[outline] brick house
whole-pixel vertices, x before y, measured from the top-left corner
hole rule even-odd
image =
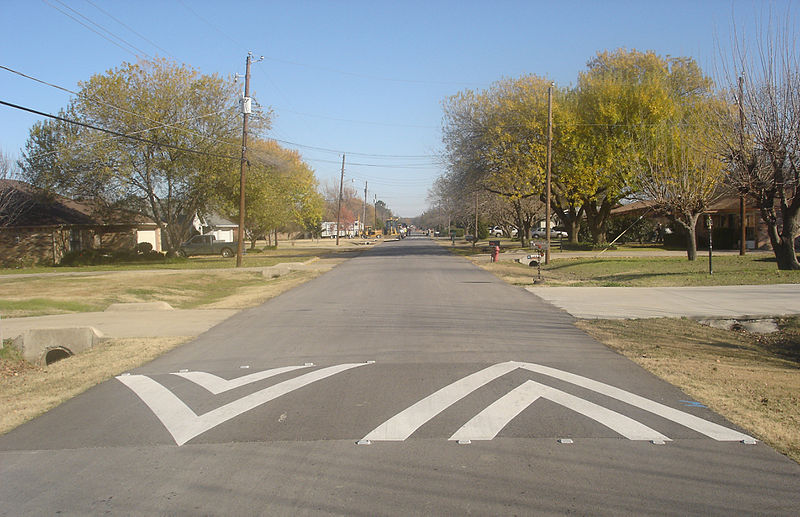
[[[0,180],[0,191],[3,201],[0,205],[0,265],[8,266],[37,263],[58,264],[66,252],[88,249],[134,249],[139,242],[149,242],[155,251],[161,251],[161,233],[156,223],[147,217],[130,212],[103,208],[88,202],[74,200],[42,190],[17,180]]]
[[[732,249],[737,249],[741,234],[739,197],[734,195],[722,196],[709,207],[714,233],[715,247],[726,247]],[[771,249],[766,225],[761,218],[759,209],[748,198],[745,213],[746,245],[748,249]],[[652,209],[653,203],[648,201],[636,201],[616,208],[611,211],[611,217],[642,214],[666,227],[669,223],[669,219],[661,213]],[[705,216],[701,216],[698,220],[696,229],[697,233],[698,245],[707,247],[707,232]],[[718,239],[720,234],[725,235],[725,239]]]

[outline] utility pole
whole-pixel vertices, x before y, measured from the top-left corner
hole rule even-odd
[[[339,246],[340,222],[341,208],[343,192],[343,180],[345,165],[345,155],[343,154],[342,160],[342,164],[340,182],[340,189],[338,203],[337,213],[336,236],[336,245]]]
[[[746,253],[746,204],[744,192],[740,190],[740,219],[741,223],[740,248],[739,255],[743,257]],[[740,124],[740,152],[744,153],[744,121],[743,98],[743,77],[740,75],[738,79],[739,95],[738,103]]]
[[[545,264],[550,264],[550,241],[551,219],[551,187],[552,139],[552,93],[554,82],[551,82],[548,91],[548,127],[547,148],[546,191],[546,204],[545,217],[547,245],[545,252]]]
[[[373,227],[375,231],[377,237],[377,197],[378,196],[374,195],[374,204],[373,202],[374,208],[374,220]]]
[[[478,193],[476,190],[475,195],[475,230],[472,243],[474,249],[476,242],[478,238]]]
[[[240,192],[239,215],[238,244],[237,249],[236,268],[241,267],[243,258],[244,248],[245,205],[246,165],[248,117],[251,111],[250,86],[250,72],[252,57],[252,53],[248,52],[246,60],[245,87],[244,94],[242,100],[243,125],[242,138],[242,155],[240,167]]]
[[[368,183],[369,182],[365,181],[364,198],[364,205],[362,223],[363,228],[362,231],[365,236],[366,236],[366,226],[367,204],[367,187]]]

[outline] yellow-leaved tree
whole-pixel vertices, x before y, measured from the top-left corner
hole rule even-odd
[[[194,213],[205,212],[214,197],[214,188],[223,177],[238,176],[240,149],[241,118],[238,107],[238,91],[232,80],[202,73],[188,66],[161,59],[127,63],[80,83],[78,94],[61,114],[66,121],[48,121],[33,125],[21,160],[24,177],[36,185],[69,196],[78,196],[93,200],[100,205],[131,210],[150,217],[160,226],[166,250],[174,251],[190,233]],[[250,130],[256,134],[269,125],[269,113],[259,113]],[[109,134],[73,122],[89,125],[115,133]]]

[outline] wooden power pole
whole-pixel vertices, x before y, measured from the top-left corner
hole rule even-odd
[[[745,194],[740,189],[740,219],[741,223],[740,248],[739,255],[743,257],[746,253],[746,207]],[[738,79],[739,97],[738,101],[740,128],[740,152],[744,153],[744,120],[743,97],[743,78],[741,75]]]
[[[369,182],[365,181],[364,198],[364,205],[362,223],[362,232],[366,238],[366,226],[367,206],[367,191],[368,193],[367,187],[368,183]]]
[[[343,179],[345,167],[345,155],[343,154],[342,160],[342,164],[340,182],[340,189],[338,203],[337,213],[336,236],[336,245],[339,246],[340,222],[341,208],[343,192]]]
[[[244,94],[242,101],[243,124],[242,139],[242,154],[240,168],[240,192],[239,215],[238,242],[237,250],[236,267],[242,267],[244,248],[245,205],[246,168],[247,160],[247,141],[248,117],[251,111],[250,86],[250,73],[252,58],[252,54],[248,53],[246,60],[245,87]]]
[[[551,82],[548,91],[548,131],[547,142],[546,187],[545,230],[547,241],[547,246],[545,250],[545,264],[550,264],[550,245],[551,217],[551,174],[552,152],[552,92],[554,84]]]

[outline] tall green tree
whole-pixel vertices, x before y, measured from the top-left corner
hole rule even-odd
[[[445,155],[451,175],[449,181],[463,193],[484,191],[508,198],[518,215],[519,236],[524,244],[530,235],[530,217],[526,216],[526,204],[522,200],[541,195],[546,167],[547,94],[551,81],[532,75],[520,78],[498,81],[487,90],[476,92],[468,90],[451,97],[444,102],[443,140],[445,145]]]
[[[188,66],[160,59],[122,65],[79,84],[79,92],[63,112],[66,118],[136,138],[113,136],[88,128],[61,122],[44,122],[33,126],[22,159],[24,173],[31,182],[66,195],[89,198],[102,205],[127,208],[149,216],[160,226],[166,250],[174,250],[189,234],[194,213],[206,211],[220,176],[238,175],[241,123],[237,100],[238,92],[233,82],[214,75],[206,75]],[[268,124],[268,113],[255,118],[251,131],[256,134]]]
[[[725,105],[712,98],[699,98],[689,105],[683,107],[683,114],[677,119],[658,128],[641,154],[642,163],[635,180],[639,190],[637,196],[650,202],[654,209],[664,213],[674,222],[685,230],[687,238],[686,243],[687,256],[690,261],[697,259],[696,230],[699,217],[708,211],[713,203],[724,194],[723,183],[725,176],[725,164],[713,147],[709,136],[712,132],[709,122],[713,120],[717,109],[726,109]]]
[[[711,80],[704,76],[694,60],[686,57],[662,57],[653,52],[621,49],[612,52],[600,52],[588,63],[587,70],[579,75],[577,90],[578,129],[584,158],[581,166],[586,190],[583,196],[583,207],[594,242],[606,241],[606,222],[612,208],[621,200],[635,191],[634,177],[641,162],[642,142],[647,142],[654,138],[656,128],[675,118],[681,104],[712,87]]]
[[[248,159],[249,163],[246,187],[245,232],[251,241],[251,247],[255,247],[255,241],[277,231],[302,230],[313,234],[321,225],[323,205],[323,200],[318,191],[318,184],[313,171],[302,159],[297,151],[286,149],[271,140],[255,139],[248,144]],[[230,215],[238,214],[239,192],[239,176],[228,176],[222,178],[223,182],[214,189],[219,193],[218,210]]]

